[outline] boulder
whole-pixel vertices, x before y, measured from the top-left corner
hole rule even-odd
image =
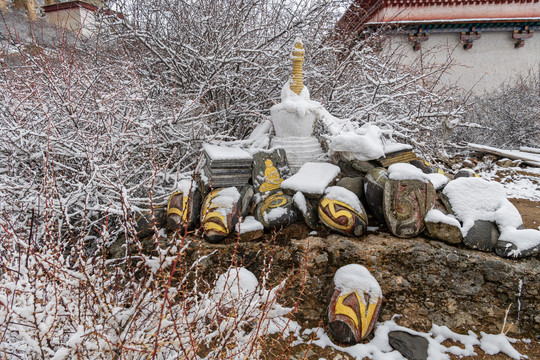
[[[333,231],[349,236],[359,236],[365,233],[368,223],[367,214],[357,196],[352,192],[344,188],[338,186],[330,187],[325,190],[325,195],[321,200],[318,207],[318,212],[321,222]]]
[[[245,217],[249,215],[253,210],[253,205],[252,207],[254,192],[255,194],[254,189],[253,187],[249,185],[244,185],[240,190],[240,196],[239,209],[241,216]]]
[[[433,208],[436,197],[436,193],[432,183],[419,180],[393,180],[389,179],[385,184],[383,208],[386,222],[391,233],[396,236],[406,238],[418,236],[425,228],[424,219],[429,210]]]
[[[388,333],[389,344],[392,348],[400,353],[409,360],[427,360],[428,356],[428,350],[429,342],[424,336],[414,335],[404,331],[392,331]]]
[[[255,240],[261,238],[264,234],[264,226],[252,216],[247,216],[246,218],[242,219],[242,221],[237,223],[235,227],[236,233],[239,235],[240,241],[250,241]]]
[[[239,213],[238,204],[241,195],[235,187],[229,187],[214,190],[209,193],[206,198],[202,207],[201,214],[201,219],[204,231],[204,235],[207,241],[213,243],[221,241],[230,234],[237,222]]]
[[[377,319],[382,301],[382,291],[377,281],[364,266],[356,264],[349,264],[338,269],[335,274],[333,279],[334,291],[328,307],[328,325],[331,332],[337,342],[349,345],[355,344],[366,338],[372,330]]]
[[[368,208],[373,217],[380,223],[385,223],[384,211],[383,210],[384,188],[385,184],[388,179],[388,171],[384,168],[376,168],[367,172],[364,182],[364,191]]]
[[[162,205],[154,207],[153,211],[147,211],[141,214],[136,220],[135,230],[138,239],[141,240],[149,237],[155,235],[154,226],[158,229],[165,227],[167,223],[167,214],[166,207]]]
[[[255,213],[255,219],[262,223],[265,229],[272,229],[285,227],[295,222],[297,218],[297,214],[292,197],[286,195],[281,191],[275,191],[258,204]]]
[[[318,205],[318,201],[314,199],[306,198],[301,192],[297,192],[293,197],[293,201],[296,208],[302,215],[305,223],[307,224],[310,229],[315,230],[319,224]]]
[[[277,148],[270,151],[262,151],[258,152],[253,155],[252,180],[256,192],[264,193],[275,190],[280,188],[282,181],[291,175],[287,159],[285,150],[281,148]]]
[[[305,196],[313,198],[318,198],[323,194],[325,189],[335,183],[340,173],[340,169],[338,166],[324,162],[307,162],[301,167],[297,173],[282,182],[281,187],[285,194],[292,196],[298,191],[302,192]]]
[[[460,178],[463,177],[478,177],[478,176],[473,170],[468,168],[465,168],[460,170],[454,175],[454,179]]]
[[[534,256],[540,254],[540,244],[537,245],[525,250],[518,250],[517,246],[513,243],[508,241],[498,240],[496,244],[495,250],[494,250],[496,254],[502,257],[511,258],[522,258]]]
[[[476,220],[473,225],[468,231],[463,240],[464,245],[472,249],[476,249],[482,251],[490,252],[495,250],[500,234],[496,224],[492,222],[488,221],[480,220]]]
[[[461,229],[461,225],[457,219],[444,213],[437,209],[432,209],[427,214],[424,220],[428,236],[435,239],[443,241],[450,244],[460,244],[463,240]]]

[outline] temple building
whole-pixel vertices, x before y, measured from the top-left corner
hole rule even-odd
[[[479,94],[495,90],[503,83],[509,82],[520,76],[533,76],[540,73],[540,33],[534,34],[540,27],[540,0],[354,0],[337,24],[337,30],[345,44],[349,46],[359,39],[379,31],[390,36],[383,42],[381,50],[393,53],[401,48],[407,61],[438,64],[444,64],[450,61],[451,65],[441,80],[458,86],[464,90]]]
[[[42,8],[46,16],[47,22],[53,24],[82,35],[86,37],[90,37],[94,34],[97,24],[96,14],[100,11],[110,12],[102,8],[103,3],[99,0],[95,0],[79,1],[80,0],[70,1],[46,0],[45,4]]]

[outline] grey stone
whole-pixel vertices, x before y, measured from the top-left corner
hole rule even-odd
[[[420,169],[425,173],[427,174],[434,173],[445,173],[439,168],[431,164],[425,160],[421,159],[417,159],[409,162],[412,165]]]
[[[166,226],[167,220],[166,207],[162,205],[154,208],[152,215],[152,211],[147,211],[141,214],[136,220],[136,224],[135,229],[138,239],[141,240],[151,236],[155,235],[154,226],[154,222],[157,229],[160,229]]]
[[[434,205],[436,197],[436,192],[431,182],[426,183],[420,180],[392,180],[390,179],[385,182],[383,209],[386,222],[391,233],[396,236],[401,237],[413,237],[418,235],[423,231],[425,226],[424,219],[428,211],[432,209]]]
[[[351,163],[352,167],[358,171],[364,174],[374,169],[375,167],[376,166],[372,163],[368,161],[352,160]]]
[[[258,204],[255,213],[255,218],[267,229],[283,228],[293,223],[297,220],[297,213],[295,206],[291,197],[278,190],[276,190]]]
[[[470,248],[488,252],[494,251],[497,245],[498,239],[500,234],[496,224],[492,222],[488,221],[480,220],[475,220],[473,227],[471,227],[466,235],[463,240],[464,245]]]
[[[240,199],[239,206],[240,214],[244,217],[248,216],[252,211],[252,201],[254,194],[254,189],[253,187],[249,185],[244,185],[240,190]]]
[[[516,245],[510,242],[504,241],[499,239],[496,244],[495,251],[496,254],[502,257],[511,258],[522,258],[534,256],[540,254],[540,244],[536,245],[531,248],[526,250],[518,251]]]
[[[462,234],[460,228],[453,225],[448,224],[444,223],[437,223],[425,221],[426,228],[428,236],[429,236],[435,239],[443,241],[450,244],[460,244],[463,240]]]
[[[318,200],[305,197],[302,193],[298,192],[295,196],[299,196],[303,198],[306,205],[305,211],[294,201],[295,206],[299,213],[302,214],[304,221],[310,229],[315,230],[319,224],[318,207]]]
[[[343,177],[337,181],[336,186],[340,186],[352,192],[360,199],[364,196],[364,181],[363,177]]]
[[[428,347],[429,343],[427,339],[421,336],[411,334],[404,331],[392,331],[388,333],[389,343],[391,347],[399,352],[406,358],[409,360],[426,360],[428,356]]]
[[[261,151],[253,155],[252,178],[255,192],[259,192],[264,193],[278,189],[279,189],[282,181],[290,176],[291,174],[285,150],[281,148],[278,148],[271,151]]]
[[[375,168],[368,172],[364,180],[364,190],[367,206],[372,216],[380,223],[384,223],[386,222],[383,209],[384,189],[384,185],[388,179],[388,171],[383,168]]]
[[[454,176],[454,180],[455,179],[462,177],[475,177],[476,175],[472,169],[465,168],[467,169],[462,169],[457,172]]]

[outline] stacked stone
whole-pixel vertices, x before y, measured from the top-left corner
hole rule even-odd
[[[206,163],[204,167],[204,173],[208,179],[210,186],[214,188],[247,185],[251,178],[252,156],[247,152],[239,148],[204,144],[203,147]]]

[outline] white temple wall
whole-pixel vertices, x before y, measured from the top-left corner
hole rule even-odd
[[[80,7],[76,8],[65,9],[48,13],[46,16],[47,22],[54,24],[77,33],[81,31],[82,36],[89,37],[93,35],[96,24],[96,20],[93,11]]]
[[[471,49],[465,50],[459,39],[459,33],[429,34],[429,40],[422,43],[420,51],[415,51],[405,35],[398,35],[392,38],[387,42],[384,50],[389,52],[402,51],[405,56],[405,61],[411,63],[422,61],[425,64],[444,64],[450,59],[452,64],[440,81],[446,84],[454,84],[466,91],[470,90],[475,94],[479,95],[496,90],[502,83],[509,82],[521,75],[527,76],[532,71],[538,75],[540,71],[540,34],[535,34],[532,38],[525,41],[524,48],[514,48],[515,40],[511,36],[511,32],[507,31],[502,32],[483,32],[479,40],[474,41]]]

